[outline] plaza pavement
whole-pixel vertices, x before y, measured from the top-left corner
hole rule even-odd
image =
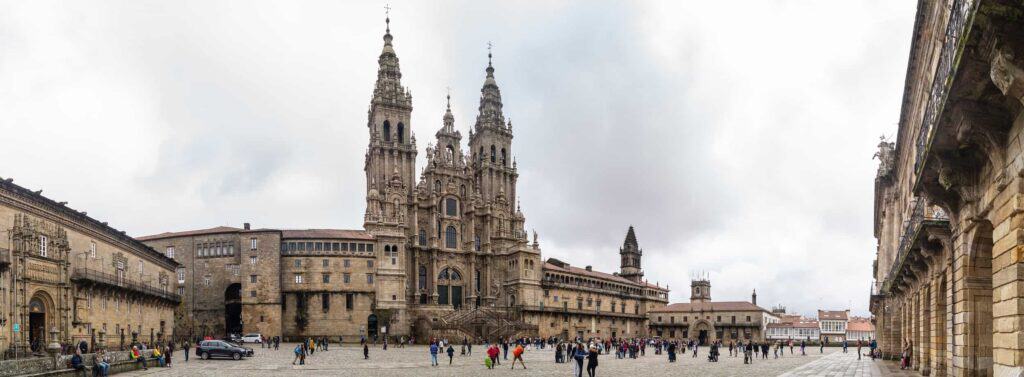
[[[448,365],[447,355],[439,356],[440,367],[431,367],[428,349],[424,346],[411,346],[404,348],[389,347],[387,351],[371,346],[369,360],[363,360],[361,346],[350,344],[339,347],[333,344],[329,351],[315,353],[307,358],[307,365],[291,366],[294,344],[282,344],[278,351],[255,347],[255,356],[238,361],[220,359],[203,361],[190,354],[190,362],[184,362],[182,351],[174,352],[174,368],[158,368],[122,374],[124,376],[205,376],[226,377],[241,376],[250,377],[269,376],[423,376],[572,376],[572,364],[554,364],[554,352],[551,348],[527,350],[524,357],[528,369],[524,372],[517,363],[515,370],[510,370],[511,361],[504,361],[493,370],[487,370],[483,364],[483,346],[473,346],[473,356],[460,356],[458,345],[452,365]],[[895,375],[880,361],[872,362],[868,357],[858,362],[854,348],[844,355],[839,348],[826,348],[824,354],[819,354],[817,348],[808,348],[808,356],[792,355],[788,353],[780,359],[757,359],[753,365],[744,365],[741,357],[722,356],[719,363],[706,362],[707,347],[702,347],[697,358],[692,358],[690,354],[679,354],[677,363],[668,363],[667,354],[655,355],[652,350],[637,359],[615,359],[613,354],[600,356],[597,376],[842,376],[847,377]]]

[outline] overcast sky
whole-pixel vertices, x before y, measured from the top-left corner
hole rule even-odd
[[[488,41],[493,41],[495,74],[516,135],[512,145],[520,172],[519,191],[528,228],[539,232],[543,255],[609,272],[618,270],[618,252],[629,224],[636,226],[647,280],[670,285],[672,302],[688,301],[690,274],[709,271],[714,300],[747,300],[756,288],[760,306],[785,305],[792,311],[812,315],[817,308],[844,309],[866,316],[875,241],[872,234],[873,156],[879,137],[896,131],[915,8],[913,1],[754,1],[586,1],[458,2],[392,1],[391,27],[405,85],[413,92],[412,131],[417,135],[422,168],[427,144],[441,125],[446,87],[451,87],[456,127],[468,136],[483,81]],[[1,0],[0,5],[0,176],[70,205],[135,236],[220,225],[292,228],[361,228],[364,200],[363,155],[368,141],[366,118],[384,32],[384,1],[174,2],[159,1],[59,2]]]

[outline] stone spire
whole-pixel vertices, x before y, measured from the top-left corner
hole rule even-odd
[[[450,93],[446,97],[447,102],[446,111],[443,117],[443,131],[449,133],[454,133],[454,117],[451,110]]]
[[[484,84],[481,90],[480,105],[475,127],[476,132],[480,132],[481,128],[490,127],[505,128],[505,122],[502,110],[502,103],[500,91],[494,77],[494,68],[492,62],[492,54],[489,50],[488,55],[488,65],[486,69],[486,76]]]
[[[620,267],[620,275],[627,279],[631,280],[638,283],[642,281],[643,273],[641,266],[642,251],[639,247],[633,226],[629,226],[622,248],[620,248],[620,256],[621,260]]]
[[[393,105],[411,108],[411,93],[404,88],[401,84],[401,76],[399,60],[396,54],[392,43],[393,37],[390,32],[390,20],[388,16],[386,19],[386,32],[383,38],[384,42],[383,48],[378,60],[379,66],[377,79],[374,90],[373,101],[377,103]]]

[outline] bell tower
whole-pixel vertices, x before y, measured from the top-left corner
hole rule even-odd
[[[417,148],[411,130],[410,120],[412,108],[410,91],[402,86],[399,61],[392,44],[393,38],[390,32],[390,19],[386,18],[386,32],[383,38],[384,44],[378,60],[378,75],[369,107],[367,128],[369,133],[369,144],[366,152],[364,170],[366,174],[367,194],[373,192],[381,195],[391,186],[398,184],[404,196],[413,194]]]
[[[711,302],[710,287],[711,287],[709,279],[702,277],[691,281],[691,296],[690,301],[691,303],[698,302]]]
[[[629,226],[623,246],[620,250],[621,263],[620,264],[620,276],[638,283],[642,282],[644,273],[641,268],[642,249],[639,248],[633,226]]]

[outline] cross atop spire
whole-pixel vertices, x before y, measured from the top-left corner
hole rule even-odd
[[[389,14],[391,8],[389,4],[386,4],[384,8],[385,8],[386,18],[386,32],[389,33],[390,33],[389,24],[390,23]]]
[[[490,67],[492,64],[492,53],[493,43],[490,41],[487,42],[488,56],[488,66]]]
[[[447,101],[447,107],[450,111],[450,97],[451,89],[450,87],[446,87],[447,95],[446,97]]]

